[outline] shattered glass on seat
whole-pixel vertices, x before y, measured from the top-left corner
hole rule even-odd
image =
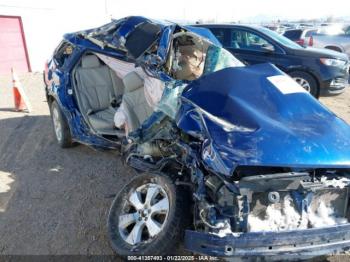
[[[175,119],[175,116],[178,111],[179,107],[179,97],[180,97],[183,90],[187,85],[187,84],[182,81],[175,81],[171,82],[166,82],[162,97],[157,106],[156,105],[156,110],[164,113],[172,119]]]

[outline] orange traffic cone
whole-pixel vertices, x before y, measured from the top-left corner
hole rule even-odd
[[[15,73],[13,68],[11,68],[12,77],[13,85],[13,90],[15,109],[17,111],[22,111],[26,110],[29,112],[31,111],[31,107],[28,99],[26,95],[25,94],[24,90],[21,85],[16,74]]]

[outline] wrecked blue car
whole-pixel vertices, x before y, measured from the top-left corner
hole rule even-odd
[[[350,248],[349,197],[350,173],[350,127],[321,104],[289,77],[271,64],[245,66],[221,46],[208,30],[156,21],[140,17],[127,17],[97,28],[66,35],[49,62],[45,75],[47,95],[57,141],[63,148],[78,142],[97,147],[120,149],[126,163],[140,173],[115,196],[108,216],[108,233],[111,245],[118,255],[162,255],[177,254],[176,247],[182,242],[187,250],[194,253],[228,258],[237,257],[263,257],[299,259],[343,252]]]

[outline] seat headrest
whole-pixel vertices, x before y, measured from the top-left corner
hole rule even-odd
[[[128,74],[122,80],[125,87],[125,93],[134,91],[143,86],[144,82],[142,78],[135,72],[132,72]]]
[[[99,59],[94,55],[87,55],[82,58],[82,67],[85,68],[90,68],[99,67],[100,65]]]

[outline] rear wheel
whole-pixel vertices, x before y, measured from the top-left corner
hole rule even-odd
[[[316,98],[320,97],[319,96],[319,88],[317,83],[313,76],[312,76],[308,73],[300,71],[295,71],[288,74],[300,85],[307,91]]]
[[[187,224],[189,214],[188,205],[189,199],[185,199],[186,193],[182,192],[181,188],[175,185],[171,179],[163,175],[155,174],[143,174],[136,177],[121,190],[114,200],[109,213],[108,222],[108,231],[112,248],[119,256],[138,255],[160,255],[171,254],[179,243],[184,233],[184,229]]]
[[[61,111],[57,102],[56,101],[52,101],[50,105],[50,110],[53,126],[56,139],[59,145],[63,148],[67,148],[72,146],[73,145],[71,136],[68,124],[64,116]]]

